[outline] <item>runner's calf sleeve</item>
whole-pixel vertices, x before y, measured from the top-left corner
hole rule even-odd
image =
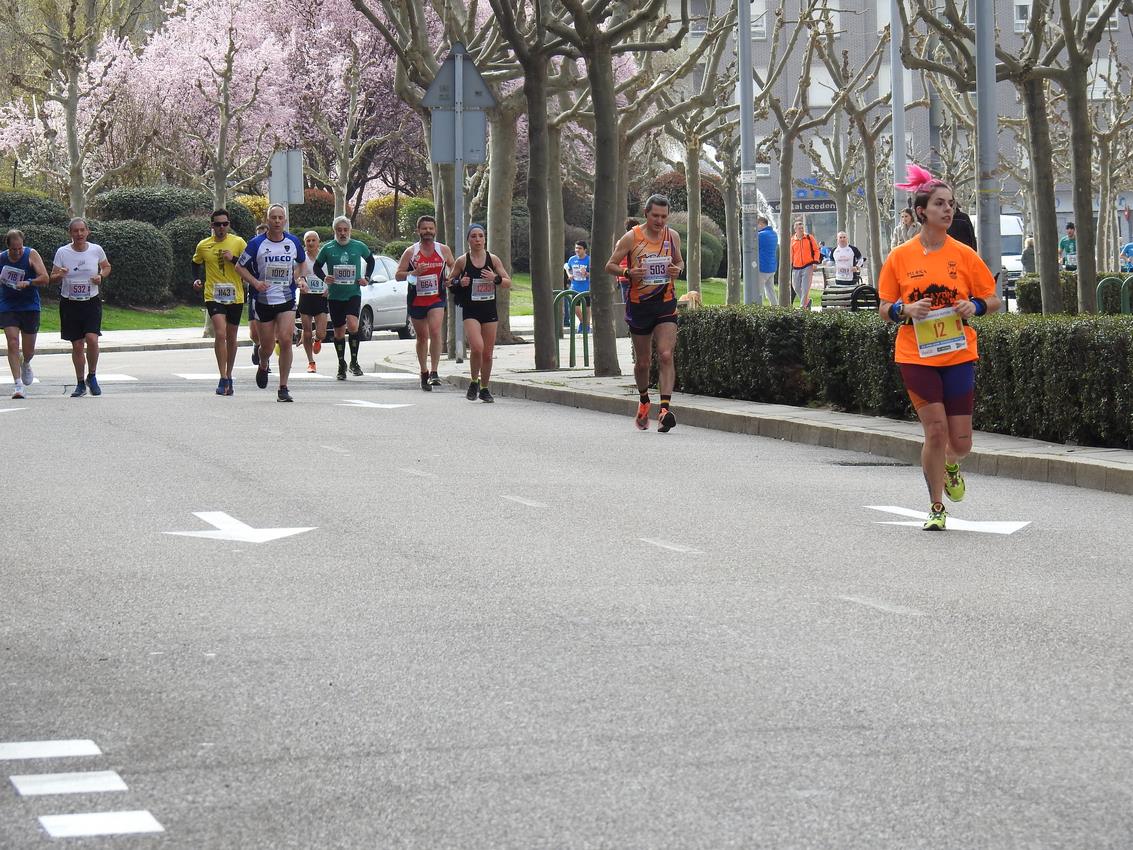
[[[334,338],[334,346],[339,360],[344,362],[345,358],[346,341],[345,338],[342,339]]]
[[[351,353],[351,361],[356,363],[358,353],[360,340],[358,336],[354,334],[350,334],[348,337],[350,353]]]

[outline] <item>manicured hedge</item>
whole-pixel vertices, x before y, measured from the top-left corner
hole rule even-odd
[[[171,286],[174,297],[178,300],[186,302],[195,302],[201,300],[202,294],[194,289],[192,285],[194,279],[192,261],[196,246],[200,241],[210,235],[210,218],[202,216],[188,216],[175,219],[164,226],[161,231],[169,241],[172,252],[172,261]]]
[[[255,231],[258,221],[252,211],[240,201],[228,201],[225,207],[229,212],[231,224],[230,230],[248,241],[255,235]]]
[[[25,190],[2,190],[0,194],[0,225],[3,229],[16,228],[23,230],[33,224],[65,227],[69,220],[66,208],[59,202],[41,193]]]
[[[334,216],[334,198],[333,193],[320,189],[305,189],[304,194],[304,203],[289,205],[288,209],[289,221],[289,227],[292,232],[302,231],[319,227],[331,227]]]
[[[95,196],[90,203],[90,211],[103,221],[130,220],[148,223],[159,228],[176,218],[193,214],[208,214],[212,208],[212,196],[207,191],[168,186],[158,187],[126,187],[113,189]]]
[[[91,222],[91,241],[101,245],[112,267],[111,275],[102,291],[103,298],[109,303],[127,306],[156,306],[169,303],[171,296],[171,279],[173,268],[173,252],[168,238],[153,225],[138,221],[110,221],[106,222]]]
[[[398,234],[405,237],[415,236],[417,219],[423,215],[435,215],[435,207],[433,199],[417,197],[403,197],[399,199],[398,216]]]
[[[63,227],[47,224],[27,224],[19,228],[24,234],[25,245],[38,251],[48,272],[52,267],[52,261],[58,248],[71,242],[67,232]]]
[[[896,328],[871,312],[808,312],[778,308],[726,307],[692,311],[679,317],[677,388],[686,392],[792,405],[825,404],[852,412],[908,419],[914,415],[892,357]],[[976,319],[980,352],[974,425],[978,429],[1061,443],[1133,448],[1133,316],[1044,317],[997,314]]]
[[[406,248],[413,244],[413,241],[405,240],[394,240],[387,243],[382,249],[382,253],[399,261]]]
[[[1039,275],[1035,274],[1025,274],[1017,281],[1016,294],[1019,311],[1023,313],[1042,313],[1042,300]],[[1063,271],[1060,275],[1060,282],[1063,304],[1063,313],[1074,315],[1078,314],[1077,274]],[[1120,288],[1110,285],[1103,289],[1100,313],[1120,313]],[[1107,277],[1117,277],[1123,280],[1131,276],[1126,273],[1114,272],[1098,272],[1098,282]]]

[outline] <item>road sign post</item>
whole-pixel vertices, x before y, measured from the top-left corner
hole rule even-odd
[[[269,203],[283,205],[286,212],[290,204],[302,204],[304,200],[304,174],[303,151],[295,149],[275,151],[271,160],[269,182]]]
[[[421,104],[431,109],[430,149],[432,163],[454,163],[452,246],[454,253],[459,253],[457,242],[464,227],[464,188],[465,166],[480,164],[485,161],[487,123],[483,110],[495,107],[496,102],[485,81],[468,56],[464,45],[456,41],[424,97]],[[464,346],[462,310],[456,306],[455,351],[449,351],[450,358],[462,359]]]

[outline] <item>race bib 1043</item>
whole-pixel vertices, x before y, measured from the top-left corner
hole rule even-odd
[[[14,288],[25,279],[25,274],[23,270],[13,266],[5,265],[0,272],[0,283],[9,287]]]
[[[962,319],[951,306],[930,311],[923,320],[913,322],[920,358],[928,358],[966,349],[968,344]]]
[[[235,302],[236,292],[235,286],[231,284],[214,284],[213,289],[213,299],[216,303],[227,304],[231,304]]]

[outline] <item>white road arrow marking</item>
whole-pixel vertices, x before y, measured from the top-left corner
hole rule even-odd
[[[1009,535],[1031,524],[1031,521],[971,521],[949,516],[947,520],[947,527],[951,530],[967,531],[1005,535]],[[916,522],[896,521],[878,521],[878,524],[887,524],[914,527],[921,527],[928,512],[914,510],[896,506],[865,506],[869,509],[897,515],[917,518]]]
[[[667,541],[657,539],[645,538],[639,538],[639,540],[661,548],[680,553],[701,553],[697,549],[679,544],[672,543]]]
[[[862,596],[840,596],[839,599],[872,608],[883,612],[911,616],[925,616],[924,612],[914,608],[892,604]]]
[[[19,407],[11,408],[0,409],[0,413],[13,412],[21,410],[25,410],[27,408]]]
[[[513,495],[501,495],[500,497],[503,499],[515,502],[533,508],[547,508],[546,504],[536,501]]]
[[[254,543],[262,543],[312,530],[316,527],[274,528],[255,529],[223,512],[194,512],[194,515],[218,529],[214,531],[168,531],[163,534]]]
[[[393,409],[414,406],[411,404],[386,404],[354,399],[355,400],[346,400],[337,404],[337,406],[351,406],[364,408],[385,409]]]

